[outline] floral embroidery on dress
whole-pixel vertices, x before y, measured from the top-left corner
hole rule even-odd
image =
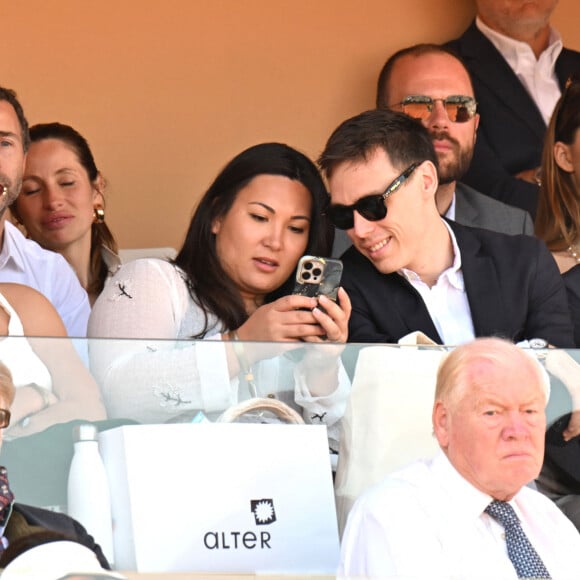
[[[121,299],[133,299],[133,295],[132,284],[130,280],[118,280],[114,282],[114,288],[111,296],[108,298],[113,301],[117,301]]]
[[[160,399],[159,405],[162,407],[178,407],[184,405],[188,405],[192,403],[192,401],[183,399],[181,389],[171,385],[168,384],[160,386],[153,386],[153,392],[156,397]]]

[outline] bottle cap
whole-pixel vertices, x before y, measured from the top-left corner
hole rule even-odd
[[[98,433],[97,429],[93,424],[84,424],[78,425],[73,428],[73,442],[86,441],[97,441],[98,439],[97,435]]]

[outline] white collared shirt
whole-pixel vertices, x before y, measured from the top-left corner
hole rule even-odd
[[[454,191],[453,193],[451,202],[444,216],[445,217],[450,220],[455,221],[456,207],[456,192]]]
[[[517,574],[508,556],[503,527],[483,511],[493,498],[474,487],[457,472],[443,453],[439,452],[433,460],[416,462],[390,475],[382,482],[362,494],[350,512],[341,545],[340,577],[392,578],[443,580],[517,579]],[[521,522],[523,529],[554,580],[570,580],[579,576],[580,565],[580,533],[552,501],[535,490],[524,486],[510,502]]]
[[[41,248],[36,242],[26,239],[16,227],[7,221],[4,222],[4,237],[0,257],[0,282],[17,283],[32,287],[44,295],[53,305],[61,317],[66,328],[68,335],[72,337],[85,337],[90,310],[87,293],[82,287],[73,269],[60,254]]]
[[[563,44],[559,33],[551,28],[548,46],[537,59],[530,46],[525,42],[519,41],[504,35],[492,29],[486,25],[477,16],[475,25],[490,41],[501,54],[530,95],[538,107],[547,126],[556,103],[561,95],[558,79],[555,72],[556,62],[563,48]]]
[[[458,345],[472,340],[476,337],[461,267],[461,254],[454,233],[448,224],[443,220],[449,232],[454,252],[454,261],[451,267],[441,273],[435,284],[431,287],[421,280],[419,274],[407,269],[401,269],[398,273],[407,279],[410,284],[419,292],[426,306],[430,316],[444,344],[449,345]]]

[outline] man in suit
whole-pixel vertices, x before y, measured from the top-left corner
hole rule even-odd
[[[473,153],[479,117],[473,103],[467,115],[456,117],[455,112],[468,110],[449,100],[459,97],[473,101],[474,93],[468,72],[460,61],[446,49],[434,44],[420,44],[403,49],[390,57],[383,67],[378,80],[376,108],[393,108],[420,119],[431,135],[439,163],[439,184],[435,199],[440,214],[461,224],[493,230],[509,234],[533,234],[533,223],[528,213],[493,199],[459,182],[469,166]],[[335,237],[333,255],[341,255],[350,245],[346,235],[339,231]]]
[[[422,331],[439,343],[454,345],[466,342],[476,337],[494,335],[520,341],[538,338],[560,347],[573,347],[572,327],[563,283],[554,260],[543,242],[530,236],[514,236],[463,226],[441,218],[435,200],[438,184],[437,167],[438,161],[429,132],[414,118],[390,110],[375,110],[366,112],[346,121],[336,129],[329,139],[319,161],[329,183],[331,202],[327,212],[335,226],[346,231],[354,246],[343,255],[344,269],[343,284],[351,299],[352,311],[349,326],[349,342],[396,342],[408,333]]]
[[[481,118],[473,160],[464,181],[486,194],[512,205],[525,209],[534,215],[537,203],[539,172],[544,136],[553,109],[570,74],[580,70],[580,53],[564,48],[560,37],[549,23],[550,16],[557,4],[557,0],[539,0],[535,2],[524,2],[520,0],[476,0],[477,17],[464,34],[446,45],[462,58],[472,77]]]
[[[68,539],[82,544],[93,551],[104,568],[111,569],[100,547],[80,523],[63,514],[14,502],[14,497],[10,489],[5,468],[0,467],[0,563],[2,562],[1,555],[8,546],[24,539],[46,531],[58,533],[62,539]],[[9,425],[10,419],[10,407],[14,399],[15,391],[10,370],[0,361],[0,448],[3,440],[3,429]]]

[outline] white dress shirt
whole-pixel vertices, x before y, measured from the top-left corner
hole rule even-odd
[[[443,453],[439,452],[433,460],[416,462],[390,476],[366,492],[358,499],[350,513],[342,541],[339,577],[393,578],[442,580],[517,579],[517,574],[508,556],[503,527],[483,511],[493,498],[474,487],[457,472]],[[534,490],[524,486],[510,502],[520,519],[523,529],[554,580],[569,580],[580,577],[580,533],[551,500]]]
[[[475,332],[461,268],[461,255],[454,233],[447,223],[443,220],[449,232],[454,252],[454,261],[451,267],[441,273],[434,286],[430,287],[423,281],[417,273],[407,269],[402,269],[398,272],[419,292],[426,306],[430,316],[444,344],[453,346],[469,342],[475,338]]]
[[[81,285],[73,269],[60,254],[41,248],[36,242],[26,239],[18,229],[6,220],[4,226],[4,236],[2,248],[0,252],[0,282],[23,284],[32,287],[44,295],[53,305],[62,319],[69,336],[74,337],[86,337],[88,319],[90,314],[90,307],[87,294]]]
[[[456,207],[456,193],[454,190],[451,202],[444,216],[448,219],[455,221]]]
[[[556,62],[563,48],[563,44],[560,36],[554,29],[550,29],[549,45],[540,55],[537,59],[529,44],[504,35],[488,27],[480,19],[476,17],[476,26],[490,41],[501,54],[530,95],[538,107],[547,126],[561,92],[555,70]]]

